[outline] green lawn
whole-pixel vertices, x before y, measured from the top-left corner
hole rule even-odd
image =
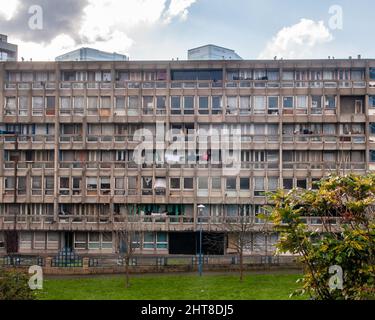
[[[125,289],[125,276],[106,276],[45,279],[43,291],[39,292],[39,299],[56,300],[153,300],[167,300],[171,299],[180,300],[186,299],[193,300],[219,300],[223,299],[246,300],[289,300],[289,294],[299,287],[296,281],[301,275],[297,274],[273,273],[275,274],[247,274],[243,283],[239,281],[237,274],[220,275],[210,274],[204,275],[200,278],[197,274],[181,275],[139,275],[131,277],[131,288]]]

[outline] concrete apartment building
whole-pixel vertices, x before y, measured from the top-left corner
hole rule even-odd
[[[216,254],[230,253],[231,236],[221,227],[227,221],[237,221],[238,217],[246,216],[253,222],[248,253],[257,254],[272,250],[279,235],[265,231],[264,223],[258,216],[267,202],[264,192],[278,189],[311,188],[313,182],[332,172],[351,172],[363,174],[375,169],[375,60],[359,59],[332,60],[212,61],[48,62],[0,62],[0,243],[0,253],[12,252],[41,254],[57,252],[63,248],[71,248],[82,254],[109,254],[118,252],[120,245],[116,231],[131,225],[126,221],[137,221],[140,242],[138,252],[142,254],[195,254],[197,250],[197,234],[201,227],[206,238],[214,234],[226,239],[221,248],[214,250]],[[196,164],[167,162],[157,144],[152,142],[151,160],[139,165],[134,160],[134,153],[143,139],[134,135],[138,129],[145,128],[155,136],[159,124],[178,133],[187,133],[190,129],[241,128],[240,154],[241,168],[236,174],[224,174],[220,153],[214,153],[211,140],[205,153],[197,149],[185,154],[187,159],[199,160]],[[308,217],[307,221],[314,230],[321,226],[320,218]],[[209,246],[204,244],[204,253],[211,253]],[[181,144],[187,143],[192,139],[188,137]],[[172,137],[166,144],[177,141]],[[173,154],[169,158],[182,158]]]
[[[188,50],[188,60],[242,60],[242,59],[234,50],[214,45],[210,44]]]
[[[92,48],[83,47],[61,55],[55,58],[56,61],[127,61],[130,59],[125,55],[115,53],[111,53],[99,50]]]
[[[18,57],[18,46],[14,44],[12,44],[8,42],[8,38],[6,35],[0,34],[0,61],[17,61]]]

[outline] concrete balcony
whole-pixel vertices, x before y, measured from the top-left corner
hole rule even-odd
[[[207,232],[232,232],[245,225],[249,231],[272,231],[273,225],[252,216],[247,217],[201,216],[197,218],[186,216],[171,216],[160,214],[151,214],[153,215],[127,216],[122,216],[118,215],[110,216],[89,216],[67,215],[58,215],[57,220],[52,216],[17,216],[11,215],[7,216],[3,215],[0,216],[0,230],[14,230],[14,228],[19,231],[25,230],[30,231],[36,230],[45,231],[101,231],[114,232],[122,230],[149,231],[171,232],[174,231],[197,231],[201,229]],[[324,232],[324,224],[330,224],[332,230],[336,232],[341,230],[340,222],[339,218],[329,217],[307,217],[302,219],[308,225],[310,230]]]
[[[54,150],[54,135],[0,135],[0,144],[3,144],[4,149],[9,150]]]
[[[366,142],[367,140],[366,135],[362,134],[342,135],[327,135],[305,134],[296,134],[292,135],[283,135],[283,150],[348,150],[366,150]]]

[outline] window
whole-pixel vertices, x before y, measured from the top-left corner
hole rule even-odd
[[[97,178],[95,177],[87,177],[86,180],[86,185],[88,190],[91,191],[96,191],[97,189]]]
[[[208,97],[199,97],[199,114],[208,114]]]
[[[293,179],[284,178],[283,181],[283,188],[286,190],[292,190],[293,188]]]
[[[154,100],[153,96],[143,96],[143,114],[153,114],[153,108],[154,108],[153,104],[153,100]]]
[[[98,113],[97,112],[98,106],[98,97],[90,96],[86,99],[88,100],[88,104],[87,108],[88,108],[89,115]]]
[[[42,115],[43,113],[44,105],[44,101],[43,97],[32,97],[32,114],[35,115]]]
[[[115,105],[115,109],[120,110],[125,110],[125,104],[126,104],[125,100],[125,96],[116,96],[115,101],[116,101]]]
[[[0,234],[0,249],[4,248],[5,246],[5,242],[4,235],[1,231]]]
[[[194,114],[194,96],[184,96],[184,114]]]
[[[268,97],[268,108],[269,114],[272,114],[277,113],[277,112],[279,108],[279,97]]]
[[[355,81],[359,81],[364,80],[365,76],[365,74],[364,70],[352,70],[351,75],[351,79]]]
[[[46,99],[47,115],[50,114],[54,114],[55,104],[55,97],[53,96],[47,96]]]
[[[96,232],[92,232],[94,233],[89,233],[89,241],[88,248],[91,249],[100,249],[100,234]]]
[[[265,188],[264,181],[264,177],[255,177],[254,180],[254,196],[263,196],[264,194]]]
[[[77,114],[83,114],[85,106],[85,98],[82,96],[76,96],[74,97],[73,98],[73,103],[74,113]]]
[[[293,81],[294,79],[294,71],[283,71],[282,80],[287,81]]]
[[[81,188],[82,178],[80,177],[72,177],[72,187],[73,195],[80,195],[81,193]]]
[[[322,103],[322,96],[312,96],[312,112],[313,114],[317,114],[321,113]]]
[[[222,112],[222,97],[220,96],[212,96],[212,114],[221,114]]]
[[[255,96],[254,99],[254,113],[256,114],[260,114],[264,113],[265,107],[265,97],[263,96]]]
[[[297,179],[297,188],[306,189],[307,187],[307,183],[306,179]]]
[[[370,162],[375,163],[375,150],[370,150]]]
[[[28,110],[29,98],[26,96],[20,96],[19,99],[19,115],[22,116],[27,116],[28,114]]]
[[[33,176],[32,179],[32,195],[42,195],[42,177],[38,176]]]
[[[160,232],[156,233],[156,248],[159,249],[166,249],[168,248],[167,233],[163,232]]]
[[[179,190],[180,188],[180,178],[170,178],[170,188],[172,189]]]
[[[221,69],[211,69],[209,70],[172,70],[171,73],[171,77],[172,81],[222,81],[223,79],[223,73]]]
[[[128,194],[131,195],[135,195],[137,193],[137,189],[138,181],[137,177],[128,177]]]
[[[82,232],[78,232],[74,234],[75,243],[74,244],[75,249],[86,249],[87,247],[87,234]]]
[[[250,187],[249,178],[242,178],[241,176],[240,181],[240,190],[247,191],[251,188]]]
[[[237,97],[235,96],[228,96],[227,99],[227,108],[226,113],[229,114],[237,114]]]
[[[308,97],[306,96],[297,96],[296,99],[296,108],[305,109],[307,109],[308,101]]]
[[[268,180],[268,191],[276,191],[278,188],[279,181],[278,177],[269,177]]]
[[[331,70],[324,70],[323,73],[323,80],[334,80],[335,78],[335,71]]]
[[[375,68],[370,68],[369,73],[369,75],[371,80],[375,80]]]
[[[375,135],[375,123],[370,123],[370,134]]]
[[[267,74],[266,70],[254,70],[254,80],[267,80]]]
[[[234,177],[227,177],[226,180],[226,190],[235,191],[236,189],[236,178]]]
[[[54,187],[54,177],[52,176],[48,176],[46,177],[45,178],[45,195],[53,195]]]
[[[250,114],[251,110],[251,97],[249,96],[241,96],[240,99],[240,114]]]
[[[206,177],[198,177],[198,189],[203,190],[208,190],[208,178]]]
[[[166,97],[164,96],[158,96],[156,97],[156,101],[157,113],[159,114],[163,114],[165,113],[166,105]]]
[[[181,112],[181,97],[179,96],[172,96],[171,99],[171,113],[174,114],[180,114]]]
[[[288,109],[292,109],[294,107],[293,102],[293,97],[284,97],[283,100],[283,108]]]
[[[17,189],[17,193],[20,195],[25,195],[26,193],[26,177],[18,177]]]
[[[143,248],[146,249],[154,249],[154,233],[150,232],[145,232],[144,235],[143,244]]]
[[[279,71],[275,70],[268,70],[267,73],[267,77],[269,81],[278,81],[279,79]]]
[[[369,107],[374,108],[375,108],[375,96],[369,96]]]
[[[152,195],[153,192],[152,191],[153,184],[152,177],[143,177],[142,180],[142,194],[145,195]]]
[[[124,195],[125,191],[125,182],[123,177],[116,177],[115,180],[115,195]]]
[[[101,96],[101,105],[100,105],[102,109],[110,109],[111,107],[111,97],[107,96],[103,96],[102,98]]]
[[[101,193],[102,195],[106,195],[110,194],[111,185],[110,182],[110,177],[101,177],[100,180],[100,185]]]
[[[193,178],[184,178],[184,189],[190,190],[193,189]]]
[[[6,97],[5,112],[6,115],[16,115],[17,112],[16,111],[17,108],[16,103],[16,98],[14,97]]]
[[[60,195],[68,195],[70,194],[70,190],[69,183],[70,182],[69,177],[60,177]]]
[[[212,190],[221,190],[221,178],[219,177],[213,177],[212,176],[211,181]]]
[[[325,107],[329,109],[335,109],[336,107],[336,100],[335,96],[326,96],[325,99]]]
[[[139,97],[137,96],[129,96],[128,113],[128,115],[138,115],[139,105]]]

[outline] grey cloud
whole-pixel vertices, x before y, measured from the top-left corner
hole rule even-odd
[[[8,21],[3,17],[0,16],[0,30],[5,33],[13,37],[16,37],[24,41],[28,41],[48,43],[59,34],[64,33],[70,35],[78,44],[81,40],[78,33],[82,22],[84,8],[88,5],[88,0],[21,0],[19,5],[13,17]],[[43,26],[42,30],[32,30],[29,26],[29,21],[32,14],[29,13],[29,8],[34,5],[39,5],[43,11]]]

